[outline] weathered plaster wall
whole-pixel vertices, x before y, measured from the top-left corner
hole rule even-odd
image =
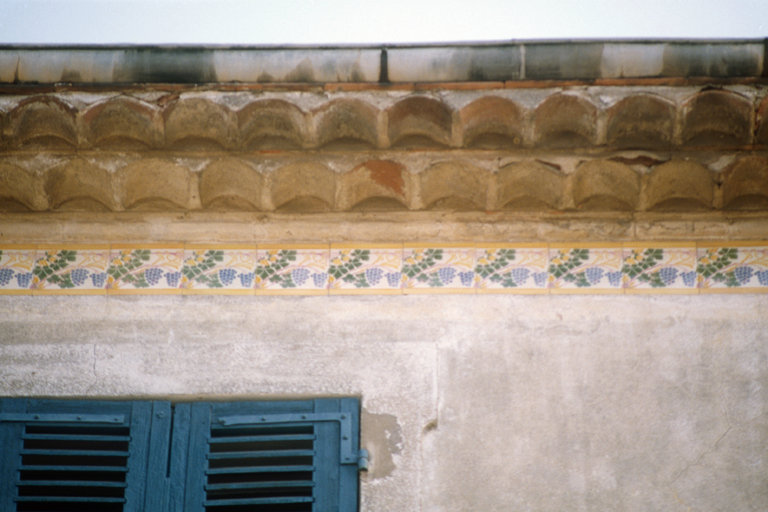
[[[362,442],[372,453],[370,472],[362,477],[362,511],[452,511],[478,510],[566,511],[763,511],[768,505],[768,296],[741,294],[697,296],[458,296],[454,295],[337,297],[138,296],[39,297],[0,296],[0,396],[159,397],[175,399],[360,395],[363,403]]]

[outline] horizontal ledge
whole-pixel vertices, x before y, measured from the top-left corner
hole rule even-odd
[[[0,215],[0,243],[27,244],[100,244],[107,240],[114,242],[159,243],[179,242],[234,243],[350,243],[375,241],[379,243],[442,242],[534,242],[542,240],[576,241],[713,240],[725,239],[736,240],[768,239],[768,212],[744,213],[705,212],[693,213],[618,213],[449,212],[320,213],[314,214],[203,212],[169,213],[126,213],[21,213]]]

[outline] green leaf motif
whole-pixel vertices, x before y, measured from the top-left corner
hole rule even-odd
[[[143,270],[134,275],[133,271],[141,268],[144,264],[150,260],[151,254],[151,250],[147,249],[135,249],[133,250],[121,250],[119,254],[110,261],[110,265],[107,271],[107,275],[111,278],[111,282],[121,281],[140,288],[149,287],[149,285],[146,281]]]
[[[372,286],[368,282],[364,274],[353,275],[352,272],[361,267],[370,259],[370,250],[364,249],[356,249],[352,250],[341,250],[337,256],[332,260],[328,272],[332,282],[340,279],[348,283],[354,283],[355,288],[364,288]]]
[[[586,276],[585,270],[574,274],[566,274],[564,278],[563,277],[564,281],[572,282],[578,287],[590,287],[591,285]]]
[[[284,275],[278,273],[288,267],[290,263],[296,261],[297,255],[297,250],[270,250],[262,259],[258,261],[255,270],[256,282],[267,281],[277,284],[283,288],[293,288],[296,287],[289,272]]]
[[[67,268],[69,264],[76,261],[77,257],[77,250],[62,250],[57,252],[52,252],[46,251],[44,256],[37,260],[33,269],[34,280],[38,283],[47,282],[58,285],[61,288],[74,288],[74,285],[68,272],[59,276],[58,272]]]
[[[624,259],[624,263],[622,269],[622,273],[631,279],[641,276],[638,279],[643,282],[647,282],[650,278],[644,272],[658,264],[664,259],[664,250],[660,248],[648,248],[644,250],[633,249],[631,254]]]
[[[223,286],[216,273],[206,274],[205,272],[215,268],[217,263],[223,261],[224,257],[224,250],[208,250],[203,252],[193,251],[192,256],[185,260],[182,269],[182,276],[188,281],[194,281],[210,288],[222,288]]]
[[[551,260],[549,268],[549,274],[555,278],[560,278],[564,276],[566,281],[576,282],[577,286],[590,286],[582,272],[581,279],[578,275],[568,274],[571,270],[581,265],[589,260],[589,249],[571,249],[570,251],[566,250],[559,250],[557,256]],[[587,284],[579,284],[582,280]]]
[[[497,281],[500,279],[492,279],[498,276],[497,271],[505,267],[516,258],[516,254],[515,249],[499,249],[495,250],[486,250],[484,255],[478,258],[474,273],[484,280],[490,276],[492,280]]]
[[[443,249],[418,249],[414,250],[412,255],[405,259],[402,274],[411,279],[415,279],[420,282],[429,282],[431,286],[442,286],[440,279],[435,273],[431,277],[426,271],[437,264],[437,262],[442,260],[443,256]]]
[[[697,273],[705,279],[711,278],[715,282],[722,283],[729,287],[738,287],[743,285],[736,277],[733,269],[723,272],[722,270],[729,266],[737,260],[738,256],[738,248],[726,248],[718,248],[708,249],[706,254],[698,260]]]

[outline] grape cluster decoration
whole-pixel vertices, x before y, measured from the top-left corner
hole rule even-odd
[[[107,277],[107,273],[93,273],[90,277],[94,288],[103,288]]]
[[[309,278],[311,274],[309,270],[303,267],[299,267],[291,270],[290,275],[293,282],[297,286],[303,286]]]
[[[410,279],[414,279],[419,282],[426,283],[430,287],[441,287],[452,281],[455,274],[455,270],[449,267],[445,267],[429,272],[427,271],[435,266],[438,262],[443,260],[443,249],[428,248],[430,249],[415,249],[412,255],[407,257],[403,265],[402,274]]]
[[[29,287],[33,277],[33,275],[30,271],[30,273],[20,273],[15,275],[19,288],[25,289]]]
[[[733,247],[731,248],[709,249],[704,256],[699,259],[697,268],[697,272],[703,280],[711,278],[714,282],[725,284],[726,287],[738,287],[747,283],[750,279],[754,271],[751,267],[742,265],[738,266],[732,266],[738,257],[738,248]]]
[[[386,274],[387,283],[389,287],[394,288],[399,287],[402,276],[401,272],[392,272]]]
[[[0,271],[0,287],[4,287],[8,285],[10,281],[14,274],[13,269],[9,268],[2,268]]]

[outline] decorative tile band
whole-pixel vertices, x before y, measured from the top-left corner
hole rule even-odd
[[[551,293],[677,293],[768,292],[768,241],[731,243],[691,242],[640,242],[609,244],[513,244],[300,244],[228,245],[204,244],[0,245],[0,294],[150,294],[154,293],[211,294],[287,294],[310,295],[341,294],[480,293],[542,294]]]

